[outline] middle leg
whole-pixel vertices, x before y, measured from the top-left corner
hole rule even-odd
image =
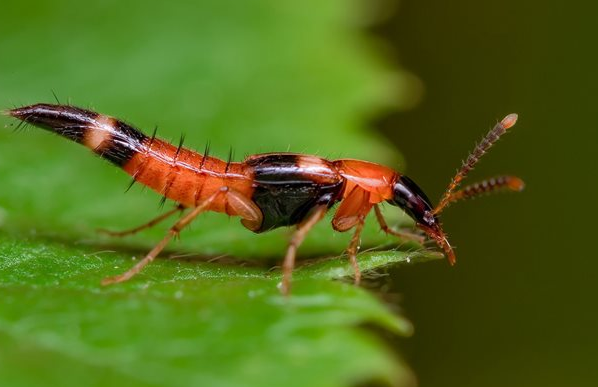
[[[323,218],[326,213],[328,208],[327,205],[321,205],[316,207],[310,216],[300,223],[293,235],[288,247],[283,264],[283,274],[281,292],[284,296],[288,296],[290,293],[292,274],[294,267],[296,254],[297,250],[310,230]]]

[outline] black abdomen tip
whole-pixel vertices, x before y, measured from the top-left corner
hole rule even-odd
[[[6,112],[8,115],[28,123],[54,132],[77,142],[81,142],[85,133],[85,128],[91,124],[97,116],[97,113],[67,105],[35,104],[9,110]]]

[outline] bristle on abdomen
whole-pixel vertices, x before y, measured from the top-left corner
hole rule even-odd
[[[7,114],[24,122],[46,129],[84,145],[100,156],[121,168],[138,182],[149,187],[162,195],[187,207],[193,207],[210,197],[223,186],[251,195],[252,189],[252,177],[245,164],[241,163],[225,162],[214,157],[203,155],[185,148],[181,144],[177,147],[153,136],[149,137],[138,130],[115,118],[87,110],[67,105],[37,104],[6,111]],[[228,209],[222,200],[212,202],[210,210],[224,212]]]
[[[144,134],[119,120],[87,110],[66,105],[37,104],[14,109],[7,111],[8,115],[28,123],[56,133],[86,146],[102,157],[121,167],[143,148],[143,142],[148,138]]]

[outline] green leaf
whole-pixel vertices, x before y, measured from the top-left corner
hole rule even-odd
[[[300,251],[308,259],[295,271],[292,297],[284,299],[276,289],[281,274],[271,266],[280,262],[288,239],[288,229],[256,236],[221,214],[204,214],[163,255],[178,259],[159,259],[127,284],[102,288],[100,279],[126,270],[164,235],[166,224],[129,239],[117,240],[96,234],[95,227],[122,229],[142,223],[159,213],[157,194],[137,189],[123,195],[129,178],[77,145],[38,130],[15,133],[0,131],[0,296],[0,384],[14,386],[48,385],[181,386],[195,385],[218,386],[344,386],[373,381],[398,387],[410,382],[411,374],[397,356],[366,325],[376,325],[400,335],[410,334],[410,324],[367,291],[348,282],[330,280],[350,277],[352,270],[341,254],[350,236],[333,232],[325,221],[311,233]],[[401,159],[373,133],[364,130],[367,118],[404,92],[406,77],[379,64],[358,26],[363,10],[352,1],[213,1],[149,5],[142,1],[87,3],[61,0],[48,3],[7,2],[0,17],[0,49],[4,54],[0,76],[0,100],[4,105],[52,102],[51,89],[62,100],[123,118],[148,132],[157,124],[160,136],[173,139],[185,131],[188,144],[200,148],[209,139],[216,155],[225,156],[230,145],[240,157],[252,153],[288,150],[336,157],[355,157],[396,165]],[[402,250],[413,245],[398,244],[369,225],[363,237],[364,245],[391,249],[359,255],[360,266],[367,271],[402,262],[428,259],[433,256]],[[409,224],[397,211],[389,212],[394,224]],[[15,125],[4,116],[1,125]]]

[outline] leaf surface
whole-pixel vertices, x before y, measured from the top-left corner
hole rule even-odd
[[[0,132],[0,344],[0,385],[122,386],[344,386],[373,381],[400,387],[413,380],[407,367],[366,325],[372,324],[401,335],[409,334],[412,326],[368,291],[336,279],[349,277],[352,271],[341,254],[350,236],[332,232],[327,221],[317,226],[301,249],[301,255],[310,259],[296,270],[292,297],[286,300],[278,294],[279,271],[271,267],[280,262],[289,236],[287,229],[256,236],[231,219],[218,214],[203,214],[164,255],[131,282],[106,288],[99,287],[100,278],[125,271],[163,236],[167,224],[123,241],[98,235],[94,228],[124,229],[147,221],[158,213],[158,195],[138,187],[123,195],[129,178],[79,146],[36,129],[12,134],[9,129]],[[362,158],[398,166],[402,159],[364,125],[368,118],[398,96],[405,96],[406,77],[381,65],[359,27],[363,9],[353,2],[336,0],[327,2],[213,1],[147,5],[142,1],[85,3],[62,0],[47,3],[7,2],[0,17],[0,101],[6,106],[52,101],[52,90],[60,100],[122,118],[149,133],[156,124],[159,136],[176,141],[183,131],[189,145],[201,149],[209,139],[214,155],[226,157],[230,145],[239,159],[251,153],[288,150],[325,156]],[[389,246],[389,250],[360,254],[360,265],[367,271],[395,263],[431,258],[422,254],[402,251],[406,246],[385,236],[369,224],[363,238],[365,247]],[[396,212],[390,214],[394,224],[409,224]],[[7,117],[1,117],[0,125],[15,125]]]

